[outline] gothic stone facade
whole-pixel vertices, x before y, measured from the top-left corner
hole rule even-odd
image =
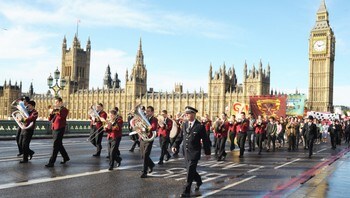
[[[62,48],[62,57],[61,78],[65,78],[67,82],[67,86],[60,93],[70,112],[69,119],[88,119],[87,113],[90,106],[97,103],[103,103],[106,111],[116,106],[120,109],[120,113],[125,119],[129,112],[131,112],[136,105],[140,103],[145,106],[152,105],[155,109],[155,114],[159,113],[164,109],[168,110],[169,114],[173,115],[184,110],[185,106],[190,105],[198,109],[200,115],[208,114],[211,116],[216,116],[224,112],[231,114],[231,108],[226,107],[231,107],[234,102],[241,102],[249,104],[249,96],[254,95],[264,95],[269,94],[270,86],[270,65],[267,70],[263,69],[261,60],[257,69],[253,66],[251,70],[248,71],[246,62],[244,65],[243,76],[243,83],[238,84],[236,74],[234,67],[227,69],[224,63],[217,72],[213,72],[212,64],[210,65],[208,79],[209,80],[208,93],[206,93],[202,90],[191,93],[187,92],[183,92],[182,84],[175,84],[175,89],[170,92],[158,92],[147,90],[147,72],[142,49],[142,42],[140,41],[135,63],[130,74],[126,71],[126,80],[124,89],[120,87],[120,81],[116,73],[112,81],[110,67],[108,66],[103,80],[104,84],[102,89],[87,89],[89,85],[90,57],[91,47],[90,38],[86,46],[86,50],[82,49],[78,39],[75,35],[73,42],[73,47],[67,50],[66,41],[64,37]],[[36,101],[39,115],[44,118],[48,116],[48,106],[54,104],[54,97],[50,94],[33,94],[32,98]],[[22,88],[15,88],[4,86],[7,91],[3,91],[6,96],[1,96],[2,104],[6,104],[7,111],[0,110],[1,119],[5,119],[10,115],[11,111],[8,107],[10,102],[22,94]]]

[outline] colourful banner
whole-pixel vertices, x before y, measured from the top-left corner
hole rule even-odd
[[[305,103],[306,97],[304,94],[292,94],[287,96],[286,111],[286,115],[291,116],[303,116],[304,114]]]
[[[309,111],[308,113],[307,111],[307,116],[313,116],[313,118],[320,120],[329,120],[333,121],[336,120],[340,120],[340,115],[335,113],[325,112],[321,112]]]
[[[254,115],[256,118],[258,115],[265,116],[272,116],[276,118],[278,118],[282,116],[285,117],[286,115],[286,104],[287,96],[285,95],[279,95],[277,96],[250,96],[250,105],[251,111]]]
[[[247,114],[249,112],[249,108],[248,104],[238,102],[234,102],[233,105],[233,114],[236,115],[237,118],[240,117],[241,112],[245,112]]]

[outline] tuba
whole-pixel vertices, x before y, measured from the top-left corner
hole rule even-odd
[[[29,114],[25,106],[23,101],[19,101],[18,104],[17,101],[15,101],[11,104],[17,108],[12,114],[13,119],[14,119],[20,128],[24,130],[29,128],[33,126],[33,122],[31,122],[28,126],[24,126],[27,124],[21,120],[26,119],[29,117]],[[14,104],[16,104],[17,102],[17,105]]]
[[[153,141],[156,135],[156,131],[148,131],[149,126],[151,126],[150,122],[149,121],[146,117],[144,113],[141,108],[141,106],[140,104],[136,106],[134,112],[134,117],[130,122],[131,125],[134,131],[130,133],[129,132],[129,136],[133,135],[138,134],[140,138],[144,141],[148,142]],[[152,137],[149,138],[149,133],[152,133]]]

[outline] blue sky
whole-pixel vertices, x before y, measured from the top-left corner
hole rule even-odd
[[[185,90],[193,91],[201,88],[207,91],[209,66],[212,62],[214,72],[225,62],[227,68],[234,65],[239,83],[242,82],[243,65],[246,60],[249,67],[259,64],[261,58],[264,68],[270,62],[271,70],[271,88],[290,93],[294,92],[296,88],[307,95],[308,83],[308,41],[310,32],[316,20],[316,13],[322,0],[239,0],[223,0],[219,1],[199,0],[186,0],[168,1],[146,0],[137,1],[127,0],[93,0],[89,1],[81,0],[35,0],[31,1],[11,0],[0,1],[0,28],[0,52],[1,84],[6,80],[23,81],[23,91],[27,91],[32,81],[36,93],[43,93],[47,91],[46,78],[60,65],[62,40],[65,35],[70,48],[76,29],[76,21],[80,19],[79,36],[82,46],[86,45],[89,36],[92,44],[90,87],[102,87],[103,79],[106,67],[110,64],[112,73],[118,72],[124,88],[126,68],[131,69],[134,62],[140,36],[142,37],[143,49],[148,76],[148,86],[158,91],[172,91],[175,83],[182,82]],[[334,104],[350,105],[350,100],[343,95],[350,90],[348,68],[350,56],[350,0],[325,0],[330,16],[330,24],[334,31],[337,40],[336,45],[334,93]]]

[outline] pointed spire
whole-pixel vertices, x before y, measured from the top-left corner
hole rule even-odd
[[[209,78],[211,81],[212,77],[212,63],[210,63],[209,74]]]
[[[325,0],[321,0],[321,4],[318,10],[318,13],[327,12],[326,3],[325,5]]]
[[[126,73],[125,80],[127,83],[128,79],[128,69],[126,69]]]
[[[270,76],[270,64],[268,62],[267,75],[269,78]]]
[[[142,40],[140,36],[139,47],[136,57],[136,66],[144,66],[144,62],[143,59],[144,58],[142,48]]]
[[[243,77],[243,81],[245,81],[247,77],[247,64],[246,59],[244,65]]]
[[[34,94],[33,82],[31,82],[29,90],[29,93],[30,99]]]

